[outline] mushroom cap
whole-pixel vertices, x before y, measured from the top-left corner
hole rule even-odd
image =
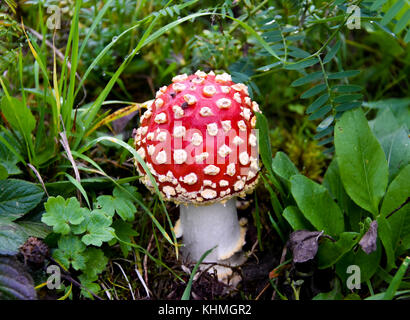
[[[150,170],[165,200],[188,204],[208,204],[219,201],[225,201],[235,196],[244,196],[246,192],[252,191],[258,180],[259,165],[258,144],[255,112],[260,112],[258,104],[250,99],[246,85],[232,82],[230,74],[215,75],[212,71],[208,73],[198,71],[192,75],[183,74],[174,77],[171,85],[160,88],[153,102],[142,115],[140,127],[135,132],[135,148]],[[140,164],[135,161],[141,180],[150,190],[154,191],[153,185]]]

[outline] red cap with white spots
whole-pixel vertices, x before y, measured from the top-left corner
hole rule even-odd
[[[219,201],[224,201],[236,196],[243,196],[252,190],[257,182],[259,169],[257,137],[255,112],[260,112],[258,104],[250,99],[246,85],[232,82],[231,76],[226,73],[215,75],[212,71],[208,73],[199,71],[189,76],[185,74],[175,76],[171,85],[160,88],[153,103],[143,114],[140,127],[135,132],[135,146],[139,155],[144,159],[165,199],[187,204],[208,204]],[[149,189],[154,190],[151,181],[137,162],[138,171],[142,176],[141,180]]]

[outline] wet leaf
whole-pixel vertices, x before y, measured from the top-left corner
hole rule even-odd
[[[368,230],[362,238],[359,243],[362,249],[365,253],[369,254],[377,250],[377,234],[378,224],[376,220],[372,221]]]

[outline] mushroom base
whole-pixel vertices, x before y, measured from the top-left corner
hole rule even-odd
[[[182,256],[186,262],[197,262],[207,250],[214,248],[203,260],[203,268],[209,267],[208,263],[214,263],[226,266],[236,266],[242,264],[246,259],[241,250],[245,242],[246,229],[244,220],[238,221],[236,205],[236,198],[232,198],[223,204],[217,203],[206,206],[180,205],[180,219],[175,227],[175,232],[178,237],[182,236],[183,247],[181,249]],[[232,274],[232,269],[221,266],[216,266],[212,269],[217,271],[218,277],[221,280]]]

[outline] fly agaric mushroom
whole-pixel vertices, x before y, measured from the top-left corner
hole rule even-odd
[[[135,147],[139,155],[144,159],[164,198],[180,205],[180,218],[175,227],[177,237],[183,236],[184,247],[182,253],[187,260],[195,262],[208,250],[217,246],[203,261],[233,266],[241,264],[244,260],[244,255],[240,252],[245,241],[245,221],[238,221],[235,198],[238,196],[243,197],[247,192],[251,192],[257,183],[259,170],[255,112],[260,112],[258,105],[249,98],[247,85],[232,82],[231,76],[226,73],[217,76],[212,72],[197,71],[193,76],[184,74],[173,77],[171,85],[160,88],[152,104],[141,117],[141,123],[135,134]],[[153,192],[153,185],[140,164],[136,163],[142,182]],[[219,268],[218,275],[220,279],[232,272]]]

